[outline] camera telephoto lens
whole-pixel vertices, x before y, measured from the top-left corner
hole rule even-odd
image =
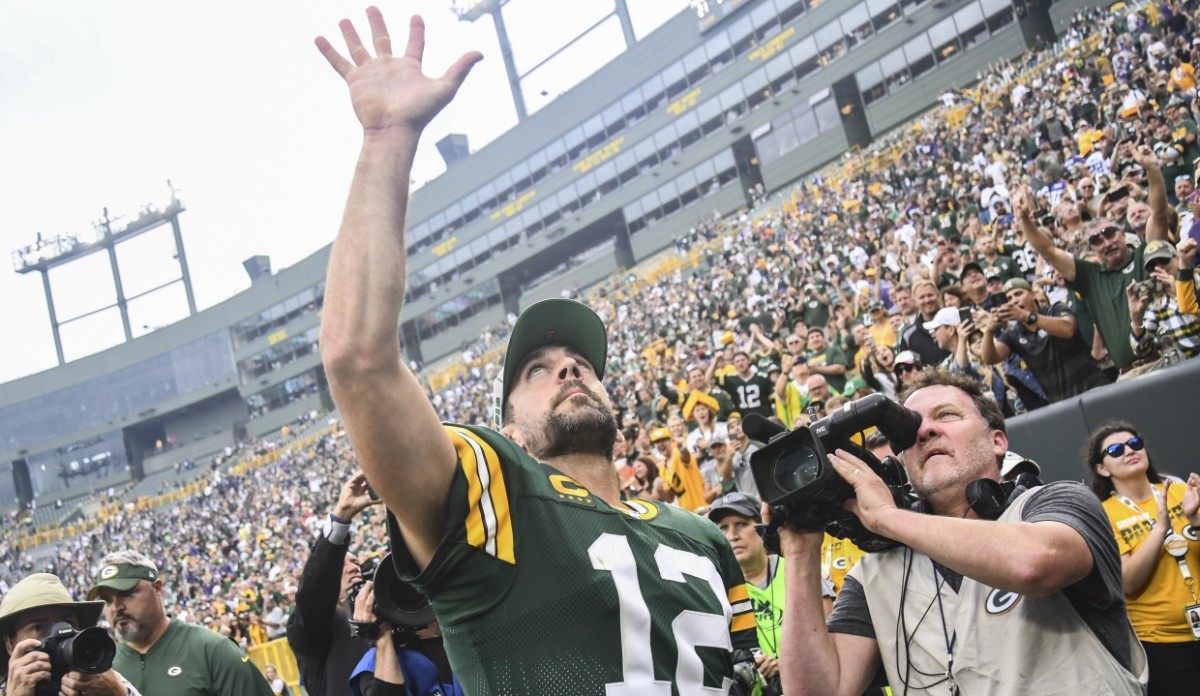
[[[811,447],[801,447],[785,453],[776,461],[774,469],[774,477],[777,484],[782,491],[791,492],[798,490],[814,482],[820,473],[820,463],[817,454]]]
[[[73,669],[84,673],[95,674],[106,672],[110,669],[116,651],[114,642],[103,629],[96,627],[85,629],[66,641],[62,646],[64,661]]]

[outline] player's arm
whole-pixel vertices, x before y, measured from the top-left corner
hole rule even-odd
[[[779,657],[782,684],[788,696],[857,696],[863,693],[880,664],[878,645],[874,639],[843,633],[829,633],[826,627],[826,612],[823,598],[820,559],[823,532],[797,531],[780,529],[781,547],[786,562],[785,591]]]
[[[462,56],[441,78],[428,78],[421,71],[425,27],[419,17],[412,18],[408,44],[403,56],[391,56],[391,40],[379,10],[367,9],[376,57],[372,57],[347,19],[340,24],[352,60],[345,59],[324,37],[316,39],[318,48],[349,86],[352,105],[363,127],[363,141],[341,227],[331,252],[321,330],[321,352],[332,392],[364,472],[389,509],[397,515],[412,554],[422,568],[428,562],[445,528],[444,507],[457,457],[419,383],[404,364],[399,351],[399,320],[406,284],[405,221],[410,173],[421,130],[452,98],[475,62],[482,57],[476,52]]]
[[[1076,275],[1075,257],[1065,251],[1056,247],[1049,235],[1039,228],[1033,216],[1031,196],[1028,186],[1023,184],[1013,189],[1014,213],[1023,234],[1039,256],[1044,259],[1061,274],[1068,283],[1074,282]]]

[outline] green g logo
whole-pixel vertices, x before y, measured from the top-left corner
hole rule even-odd
[[[985,603],[985,609],[989,615],[1001,615],[1011,610],[1020,600],[1022,596],[1019,594],[1000,589],[993,589],[989,594]]]

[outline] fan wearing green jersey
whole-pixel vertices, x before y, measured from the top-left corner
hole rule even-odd
[[[424,25],[414,16],[404,54],[396,57],[381,13],[369,8],[373,57],[348,19],[340,23],[349,59],[322,37],[316,45],[346,82],[364,136],[341,229],[331,251],[321,332],[322,357],[331,388],[362,469],[387,506],[393,555],[402,576],[431,598],[454,672],[469,696],[532,694],[600,696],[681,696],[731,693],[735,686],[735,653],[755,647],[755,621],[741,571],[726,539],[710,521],[658,501],[622,501],[611,458],[617,430],[612,404],[602,382],[607,354],[607,334],[601,319],[582,303],[553,299],[529,306],[515,324],[504,365],[501,432],[442,423],[401,356],[397,339],[406,279],[404,225],[411,168],[421,130],[450,101],[480,55],[467,53],[438,78],[423,74]],[[737,665],[753,669],[752,658]]]

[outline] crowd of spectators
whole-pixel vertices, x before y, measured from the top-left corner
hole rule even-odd
[[[908,129],[771,198],[752,190],[753,206],[730,217],[708,216],[676,240],[673,258],[613,278],[581,296],[609,327],[608,389],[619,411],[623,438],[614,457],[626,492],[701,508],[726,492],[756,493],[746,465],[754,444],[740,429],[742,416],[758,412],[792,426],[817,418],[841,403],[877,391],[894,398],[910,373],[925,365],[962,372],[980,380],[1007,416],[1024,412],[1151,370],[1162,369],[1200,353],[1200,317],[1193,281],[1200,227],[1195,160],[1200,159],[1200,101],[1193,67],[1200,55],[1195,2],[1170,2],[1133,10],[1085,9],[1075,16],[1056,47],[987,70],[972,90],[949,91],[942,106]],[[175,617],[203,624],[248,647],[283,635],[301,569],[341,485],[357,467],[343,434],[331,429],[308,446],[284,448],[262,466],[211,470],[195,500],[151,510],[124,507],[89,534],[64,542],[48,557],[20,557],[7,541],[0,591],[34,570],[56,573],[76,593],[92,585],[102,557],[115,548],[139,548],[169,576],[163,601]],[[493,425],[492,384],[510,321],[465,347],[453,379],[429,395],[445,421]],[[387,545],[380,512],[368,510],[349,551],[357,557]]]
[[[909,366],[939,365],[983,379],[1007,415],[1045,406],[1083,391],[1177,362],[1200,352],[1200,320],[1194,312],[1195,242],[1187,242],[1200,203],[1194,195],[1199,108],[1192,66],[1200,45],[1194,37],[1195,13],[1173,2],[1128,11],[1080,10],[1055,48],[989,69],[973,90],[946,93],[944,106],[895,138],[787,191],[731,218],[704,219],[675,242],[682,262],[611,280],[582,297],[610,326],[610,366],[606,382],[627,424],[667,423],[680,394],[700,387],[737,403],[717,418],[764,407],[792,426],[819,391],[849,397],[875,391],[891,393]],[[431,397],[448,421],[488,424],[495,354],[473,347],[458,378]],[[771,380],[777,399],[747,384],[750,374]],[[736,367],[741,352],[751,360],[752,372]]]
[[[115,511],[89,533],[62,542],[49,555],[17,553],[15,546],[7,549],[5,568],[0,573],[0,597],[21,578],[34,571],[55,573],[72,591],[83,592],[94,582],[105,555],[117,549],[134,548],[148,555],[168,577],[163,598],[167,611],[177,618],[204,625],[227,636],[246,649],[284,636],[288,616],[292,613],[300,573],[340,488],[357,466],[344,434],[332,424],[309,445],[280,446],[265,440],[242,452],[243,464],[227,468],[215,465],[202,479],[195,495],[177,504],[148,509],[131,500],[114,506]],[[378,552],[387,545],[382,514],[368,509],[349,547],[355,558]]]

